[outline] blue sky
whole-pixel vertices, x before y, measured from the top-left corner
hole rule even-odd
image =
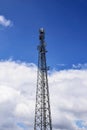
[[[58,68],[59,66],[57,65],[62,64],[66,64],[68,68],[69,67],[73,65],[71,64],[76,64],[80,63],[83,64],[87,62],[87,10],[87,1],[85,0],[0,0],[0,15],[2,15],[7,19],[11,20],[13,24],[13,26],[9,27],[2,27],[2,25],[0,25],[0,59],[7,59],[11,58],[14,60],[20,60],[26,62],[32,62],[36,64],[37,64],[37,49],[36,49],[39,42],[38,35],[38,31],[40,27],[44,27],[46,32],[46,37],[47,49],[49,53],[47,55],[48,61],[48,65],[50,65],[53,69],[53,67]]]

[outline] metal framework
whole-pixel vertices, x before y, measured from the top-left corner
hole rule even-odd
[[[44,39],[45,39],[45,33],[43,28],[41,28],[39,32],[41,34],[39,35],[40,45],[38,47],[38,66],[37,81],[36,97],[35,115],[34,130],[52,130],[51,112],[50,109],[49,92],[48,81],[47,75],[47,72],[48,68],[46,62],[46,47]]]

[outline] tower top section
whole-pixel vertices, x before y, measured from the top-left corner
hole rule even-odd
[[[39,31],[40,35],[39,33],[39,40],[44,41],[45,37],[45,32],[43,28],[40,28]]]
[[[44,33],[44,31],[45,33],[44,28],[40,28],[40,31],[39,29],[40,33]]]

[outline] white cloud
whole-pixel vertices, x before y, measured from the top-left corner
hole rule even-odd
[[[12,21],[7,19],[2,15],[0,15],[0,25],[1,25],[5,27],[12,26]]]
[[[25,130],[33,129],[35,104],[35,95],[36,87],[37,69],[36,65],[32,64],[21,63],[20,61],[19,63],[9,60],[11,61],[1,61],[0,64],[0,130]],[[48,78],[49,78],[50,95],[52,116],[53,128],[55,130],[86,130],[87,126],[87,70],[75,70],[71,69],[71,70],[56,71],[52,72],[51,73]],[[83,127],[81,129],[80,126],[78,122],[82,122]],[[24,129],[23,128],[24,125]]]
[[[77,69],[87,69],[87,63],[81,64],[80,63],[76,65],[74,64],[73,63],[72,68]]]

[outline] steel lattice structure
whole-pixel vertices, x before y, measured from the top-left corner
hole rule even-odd
[[[48,68],[46,62],[46,47],[44,39],[45,39],[45,33],[43,28],[41,28],[39,32],[41,34],[39,35],[40,45],[38,47],[38,66],[37,81],[36,99],[35,114],[34,130],[52,130],[51,112],[50,109],[49,92],[48,81],[47,75],[47,72]]]

